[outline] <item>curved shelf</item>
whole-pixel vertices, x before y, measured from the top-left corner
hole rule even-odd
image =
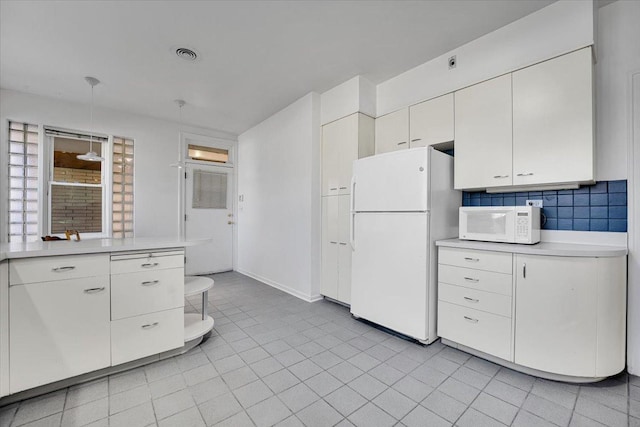
[[[214,286],[214,280],[210,278],[198,276],[184,276],[184,293],[185,297],[197,295],[209,290]]]
[[[202,320],[202,315],[199,313],[184,313],[184,341],[187,342],[202,336],[211,331],[214,325],[214,321],[212,317],[208,316],[205,320]]]

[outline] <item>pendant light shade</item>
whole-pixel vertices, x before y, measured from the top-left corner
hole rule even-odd
[[[90,118],[90,144],[89,151],[85,154],[81,154],[76,157],[80,160],[98,162],[104,161],[104,158],[100,156],[95,152],[94,152],[92,147],[93,129],[93,118],[94,96],[94,87],[101,82],[93,77],[88,76],[84,79],[91,87],[91,95]]]
[[[179,151],[178,162],[170,164],[169,166],[180,169],[184,168],[185,164],[181,159],[182,155],[181,143],[180,134],[180,129],[178,135],[178,147]],[[187,104],[183,99],[178,99],[174,101],[179,107],[179,128],[183,127],[182,126],[182,108]]]

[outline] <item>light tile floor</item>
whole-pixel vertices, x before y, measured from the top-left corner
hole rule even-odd
[[[640,378],[624,374],[597,384],[580,386],[542,380],[507,369],[437,343],[425,347],[397,338],[351,318],[347,308],[325,301],[310,304],[237,273],[224,273],[213,276],[217,283],[209,296],[211,313],[216,323],[215,331],[207,341],[187,354],[106,378],[0,408],[0,426],[121,426],[125,427],[268,426],[442,426],[627,426],[640,427]],[[190,312],[199,306],[199,297],[186,301]]]

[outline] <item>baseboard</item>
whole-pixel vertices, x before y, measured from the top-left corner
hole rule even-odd
[[[319,294],[315,295],[307,295],[297,290],[250,272],[239,269],[236,269],[237,272],[247,276],[264,283],[272,287],[287,293],[298,298],[307,302],[315,302],[323,299],[322,295]]]

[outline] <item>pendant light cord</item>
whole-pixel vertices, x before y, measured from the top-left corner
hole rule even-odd
[[[93,152],[92,147],[93,127],[93,116],[94,96],[94,86],[95,85],[91,84],[91,97],[90,118],[90,145],[89,152]]]

